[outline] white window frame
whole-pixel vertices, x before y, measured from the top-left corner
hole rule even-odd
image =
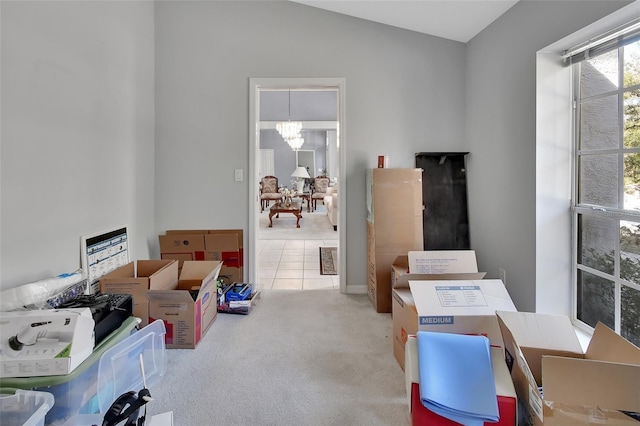
[[[578,228],[579,216],[588,216],[612,220],[618,225],[614,228],[619,230],[621,221],[640,222],[640,212],[622,209],[620,205],[623,201],[624,193],[624,166],[623,162],[624,154],[639,153],[640,148],[624,148],[623,143],[623,132],[622,127],[624,110],[623,105],[624,93],[633,88],[624,88],[623,75],[623,47],[617,49],[618,53],[617,67],[618,75],[617,88],[585,99],[581,99],[580,90],[580,79],[582,62],[571,66],[573,74],[574,127],[573,148],[574,154],[572,172],[573,176],[572,191],[573,222],[572,231],[572,257],[573,261],[572,278],[574,296],[572,310],[574,320],[584,328],[592,327],[578,319],[578,273],[582,272],[597,276],[613,283],[614,287],[614,324],[609,324],[617,333],[621,334],[621,327],[622,309],[621,296],[622,287],[627,286],[640,291],[640,285],[626,281],[620,277],[621,273],[621,253],[619,231],[614,246],[614,269],[612,274],[600,271],[578,262],[579,255],[578,248],[580,233]],[[578,184],[579,171],[578,166],[581,156],[591,154],[614,154],[618,156],[618,206],[614,207],[604,206],[596,206],[579,203]],[[580,149],[581,103],[609,96],[617,96],[618,113],[616,120],[620,125],[618,147],[604,150],[586,150]]]
[[[573,267],[571,230],[572,226],[571,196],[572,180],[572,142],[573,138],[572,117],[572,81],[571,68],[562,64],[562,53],[581,42],[595,37],[609,30],[620,26],[640,15],[640,1],[637,1],[537,52],[536,59],[536,116],[536,256],[535,260],[536,268],[536,312],[565,315],[575,319],[572,275]],[[576,327],[590,334],[590,328],[575,321]]]

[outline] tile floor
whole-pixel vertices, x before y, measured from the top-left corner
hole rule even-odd
[[[338,246],[338,240],[259,240],[258,245],[259,256],[258,279],[258,285],[265,289],[290,289],[294,290],[317,289],[332,289],[339,290],[339,275],[320,275],[319,246]]]

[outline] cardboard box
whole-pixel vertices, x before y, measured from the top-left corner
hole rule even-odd
[[[519,416],[523,425],[568,426],[591,424],[606,425],[638,425],[637,421],[621,411],[640,412],[640,349],[629,342],[601,323],[597,325],[586,352],[583,351],[569,318],[565,316],[544,314],[505,312],[498,311],[497,316],[505,344],[505,357],[518,395],[527,411]]]
[[[182,267],[184,261],[209,260],[219,261],[223,263],[220,273],[220,277],[228,277],[229,282],[242,282],[244,278],[243,259],[243,229],[230,229],[228,230],[169,230],[163,235],[159,235],[161,259],[176,259],[179,263],[178,268]]]
[[[418,330],[418,316],[413,297],[409,288],[393,289],[392,296],[393,342],[393,354],[399,364],[404,371],[405,368],[405,346],[409,335],[415,335]]]
[[[450,280],[418,281],[408,280],[418,316],[418,330],[464,334],[479,334],[488,337],[492,346],[503,347],[503,340],[496,314],[496,310],[509,311],[517,311],[502,281],[497,279],[487,279],[483,280]]]
[[[413,297],[409,289],[409,280],[431,281],[436,280],[476,280],[484,278],[487,273],[477,271],[475,251],[435,251],[409,252],[410,254],[396,257],[391,267],[392,303],[393,329],[393,353],[400,366],[404,369],[405,352],[404,348],[408,334],[416,334],[418,327],[418,316]],[[428,259],[432,265],[438,264],[438,273],[426,274],[415,274],[409,273],[409,255]],[[458,273],[448,273],[454,271]]]
[[[437,414],[422,405],[420,394],[420,382],[418,348],[416,336],[409,336],[407,342],[405,382],[412,426],[456,426],[460,424]],[[496,423],[485,422],[484,426],[516,426],[517,395],[503,356],[502,348],[491,347],[491,359],[496,391],[500,421]]]
[[[94,328],[95,324],[90,308],[68,308],[59,310],[44,310],[5,312],[0,313],[0,334],[4,342],[0,351],[0,377],[9,378],[40,376],[52,376],[69,374],[93,353],[94,345]]]
[[[168,349],[195,349],[217,317],[217,279],[221,269],[222,263],[218,261],[185,261],[181,270],[176,290],[149,291],[149,321],[162,319],[166,327],[165,344]]]
[[[367,277],[368,295],[377,312],[390,313],[392,309],[391,265],[397,256],[404,255],[410,251],[423,249],[423,214],[422,191],[422,169],[412,168],[385,168],[381,169],[368,169],[366,177],[367,219]]]
[[[391,275],[391,284],[393,288],[409,288],[408,280],[476,280],[483,279],[487,272],[478,272],[475,257],[475,251],[434,251],[432,252],[420,252],[428,255],[430,259],[454,259],[453,262],[448,263],[449,268],[445,272],[418,274],[409,272],[409,255],[404,255],[396,257],[392,264]],[[461,270],[458,268],[459,264],[455,260],[461,257],[473,256],[472,260],[470,270]],[[442,262],[440,262],[441,268],[438,270],[443,271]]]
[[[100,282],[100,288],[102,293],[115,293],[130,294],[133,299],[133,315],[142,319],[141,326],[146,326],[149,322],[148,292],[155,290],[166,290],[175,289],[178,281],[178,263],[176,260],[169,259],[165,260],[143,260],[133,261],[101,277]]]

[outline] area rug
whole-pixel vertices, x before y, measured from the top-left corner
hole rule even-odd
[[[320,253],[320,275],[337,275],[338,266],[337,264],[338,258],[337,247],[319,247]]]

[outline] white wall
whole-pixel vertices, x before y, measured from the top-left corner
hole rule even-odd
[[[476,251],[480,270],[488,272],[487,278],[498,278],[498,268],[505,268],[507,287],[518,309],[524,311],[536,311],[536,52],[550,44],[629,3],[618,1],[521,1],[479,35],[469,42],[466,66],[467,83],[466,140],[467,148],[471,153],[468,159],[469,216],[472,246]],[[570,237],[570,229],[563,234],[556,234],[557,244],[569,248],[566,239]],[[558,296],[567,301],[566,285]],[[551,245],[546,249],[557,249],[553,241],[547,241]]]
[[[248,177],[248,93],[250,77],[345,77],[347,85],[347,166],[344,172],[348,194],[346,225],[349,259],[347,282],[356,286],[366,284],[365,169],[375,167],[377,155],[390,155],[393,167],[413,167],[415,151],[469,150],[468,164],[471,242],[479,258],[479,268],[495,279],[499,266],[507,270],[507,284],[519,310],[535,309],[535,95],[536,51],[628,3],[615,1],[522,1],[467,45],[393,28],[287,2],[162,1],[154,4],[147,2],[0,2],[2,51],[1,98],[1,286],[5,288],[79,267],[78,236],[124,222],[134,226],[133,250],[137,258],[158,256],[157,234],[169,228],[190,227],[248,228],[249,182],[234,182],[234,169],[242,168]],[[98,197],[95,181],[85,179],[92,171],[110,169],[112,182]]]
[[[1,162],[0,170],[1,220],[0,288],[8,288],[80,268],[80,236],[127,223],[132,232],[131,251],[137,257],[148,257],[148,242],[157,240],[154,227],[154,195],[153,191],[154,143],[153,2],[61,2],[7,2],[1,3],[1,100],[2,108],[0,142]]]
[[[346,77],[347,105],[346,168],[340,172],[346,180],[347,286],[366,286],[366,236],[365,169],[377,166],[377,155],[390,155],[393,167],[414,167],[414,152],[462,149],[463,140],[464,94],[464,44],[389,27],[289,2],[180,2],[165,1],[156,3],[156,151],[156,225],[158,232],[173,228],[248,228],[249,202],[248,182],[234,182],[234,168],[249,169],[249,78],[282,77]],[[245,243],[245,253],[251,252]]]

